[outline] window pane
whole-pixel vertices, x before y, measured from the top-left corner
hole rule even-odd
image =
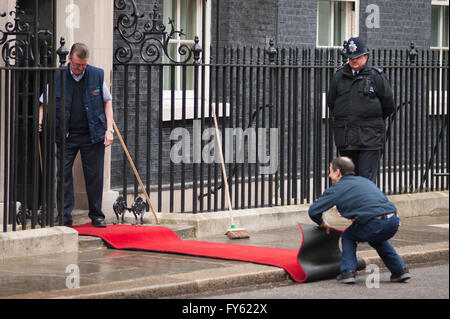
[[[444,19],[443,24],[443,34],[442,45],[443,47],[447,47],[450,45],[448,44],[449,38],[448,40],[449,34],[449,8],[450,7],[446,6],[444,7],[443,8],[444,12],[443,19]]]
[[[318,45],[322,45],[326,46],[331,45],[331,1],[327,0],[319,0],[318,3]]]
[[[180,48],[184,48],[184,51],[189,51],[183,46],[190,47],[193,45],[189,43],[185,44],[179,42],[178,40],[193,40],[197,34],[197,0],[164,0],[164,23],[167,27],[166,32],[170,32],[171,28],[168,24],[168,19],[169,17],[174,20],[174,26],[177,31],[182,30],[185,36],[180,37],[177,35],[170,42],[168,48],[168,53],[171,58],[177,61],[184,61],[187,55],[181,55],[179,51]],[[174,90],[182,90],[182,70],[181,66],[175,67],[174,80]],[[172,87],[171,70],[170,66],[164,66],[164,90],[171,90]],[[193,69],[188,67],[186,73],[186,90],[193,90]],[[171,64],[172,63],[161,51],[163,63]],[[192,64],[194,58],[192,58],[185,63]]]
[[[432,6],[431,28],[431,46],[435,47],[439,45],[438,41],[439,29],[439,12],[440,6]]]
[[[194,90],[194,68],[193,66],[190,66],[186,67],[186,75],[187,73],[186,80],[186,89],[189,90]],[[190,64],[192,64],[192,60],[194,59],[191,59]]]
[[[347,3],[345,2],[335,2],[334,9],[334,31],[333,44],[334,46],[338,46],[342,45],[342,44],[345,39],[346,16],[346,7]]]
[[[177,5],[177,0],[164,0],[163,15],[163,24],[167,26],[165,27],[168,28],[169,28],[168,30],[166,29],[166,31],[170,31],[170,27],[169,27],[168,23],[168,19],[169,17],[174,20],[178,19],[177,18],[177,13],[176,9]],[[176,20],[175,23],[177,22]]]
[[[164,90],[171,90],[172,86],[171,68],[168,66],[164,66],[163,69],[164,75],[163,73],[164,78],[163,80]],[[169,44],[168,49],[168,53],[172,58],[177,60],[178,59],[177,48],[177,44]],[[163,63],[171,64],[172,62],[167,58],[163,52],[161,52],[163,56]],[[174,89],[176,90],[177,81],[176,80],[176,75],[175,73],[174,81],[174,85],[175,85]]]
[[[197,34],[196,28],[197,20],[197,0],[180,0],[181,12],[181,27],[186,35],[183,39],[194,39]]]

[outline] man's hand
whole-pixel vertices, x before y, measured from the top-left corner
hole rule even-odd
[[[330,233],[330,228],[329,224],[325,221],[323,221],[322,224],[321,224],[317,227],[325,229],[327,235],[331,234]]]
[[[39,117],[38,128],[38,132],[42,132],[42,128],[43,116],[44,115],[43,110],[43,105],[40,105],[39,112]]]
[[[105,147],[109,147],[113,142],[114,138],[114,136],[112,132],[112,131],[109,130],[105,132],[104,143]]]

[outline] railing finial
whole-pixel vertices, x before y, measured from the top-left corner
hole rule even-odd
[[[409,59],[411,63],[414,63],[416,59],[417,55],[418,57],[418,52],[416,48],[415,49],[415,44],[416,43],[412,42],[410,44],[410,49],[408,51]]]
[[[266,50],[267,55],[268,53],[269,59],[269,63],[272,65],[276,64],[275,63],[275,57],[277,53],[277,49],[275,48],[273,39],[270,39],[269,42],[269,46]]]
[[[66,64],[67,60],[67,56],[69,53],[68,49],[65,46],[65,39],[66,38],[62,37],[60,39],[60,47],[56,52],[59,57],[60,63],[60,67],[62,67]]]
[[[196,65],[200,64],[200,55],[202,51],[202,49],[200,45],[199,44],[199,40],[198,36],[196,36],[194,41],[195,43],[191,49],[194,55],[194,65]]]

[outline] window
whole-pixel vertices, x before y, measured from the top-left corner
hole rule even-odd
[[[448,41],[449,33],[448,35],[449,27],[449,0],[432,0],[432,5],[431,28],[431,48],[438,49],[449,49]]]
[[[170,17],[174,21],[174,30],[182,30],[185,35],[181,37],[179,34],[175,34],[174,38],[169,41],[168,54],[175,60],[179,62],[184,60],[185,56],[179,54],[178,50],[184,45],[190,48],[194,45],[194,40],[195,36],[201,37],[201,9],[202,1],[196,0],[164,0],[164,22],[166,25],[166,31],[170,32],[170,27],[168,23]],[[186,85],[188,90],[193,90],[193,72],[192,68],[188,68],[187,80]],[[176,67],[175,86],[176,90],[181,90],[181,68]],[[170,89],[171,82],[169,67],[165,71],[164,89]],[[163,63],[170,63],[169,59],[165,56],[163,56]],[[191,60],[187,63],[192,63],[193,59],[191,56]]]
[[[430,49],[438,51],[439,64],[442,66],[443,62],[443,55],[444,51],[449,49],[448,39],[449,35],[448,33],[449,29],[449,0],[432,0],[431,25],[431,42]],[[448,79],[443,76],[443,69],[440,68],[436,78],[432,80],[433,84],[429,95],[430,97],[430,103],[429,101],[430,108],[429,115],[439,115],[447,114],[448,105],[447,104],[448,99],[447,98]],[[440,113],[441,103],[443,109],[441,114]]]
[[[164,0],[164,22],[167,32],[171,31],[168,21],[169,17],[173,20],[175,30],[178,31],[182,30],[185,35],[181,36],[175,34],[174,38],[169,41],[168,53],[171,58],[179,62],[184,61],[186,56],[180,55],[178,50],[184,45],[190,48],[194,45],[195,36],[198,36],[202,45],[202,0]],[[175,119],[182,119],[183,81],[183,70],[186,70],[186,81],[185,85],[186,89],[186,119],[193,118],[194,114],[194,69],[191,65],[184,68],[180,66],[171,67],[165,65],[164,69],[163,116],[163,121],[171,120],[171,106],[175,105]],[[202,57],[202,61],[208,61],[210,42],[210,33],[211,1],[206,1],[205,42],[205,48],[203,48]],[[171,63],[169,59],[164,56],[163,63]],[[172,103],[172,88],[175,98]],[[193,56],[187,63],[192,64]],[[174,76],[172,80],[172,72]],[[199,100],[198,105],[201,105]]]
[[[359,0],[318,0],[317,15],[317,47],[341,47],[344,41],[354,35],[358,35],[359,31],[359,19],[358,15],[359,9]]]

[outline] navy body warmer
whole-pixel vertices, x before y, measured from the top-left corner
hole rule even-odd
[[[74,99],[74,91],[72,75],[70,73],[70,65],[65,73],[66,79],[65,83],[66,87],[65,98],[65,136],[68,137],[70,133],[70,128],[72,112],[76,109],[72,107],[75,99],[82,102],[86,115],[87,125],[92,143],[97,143],[103,141],[106,129],[107,129],[106,116],[104,110],[103,94],[102,90],[104,79],[104,70],[89,65],[87,66],[82,80],[83,83],[82,98],[78,97]],[[56,137],[57,144],[60,140],[60,133],[61,97],[61,71],[57,71],[56,74]]]

